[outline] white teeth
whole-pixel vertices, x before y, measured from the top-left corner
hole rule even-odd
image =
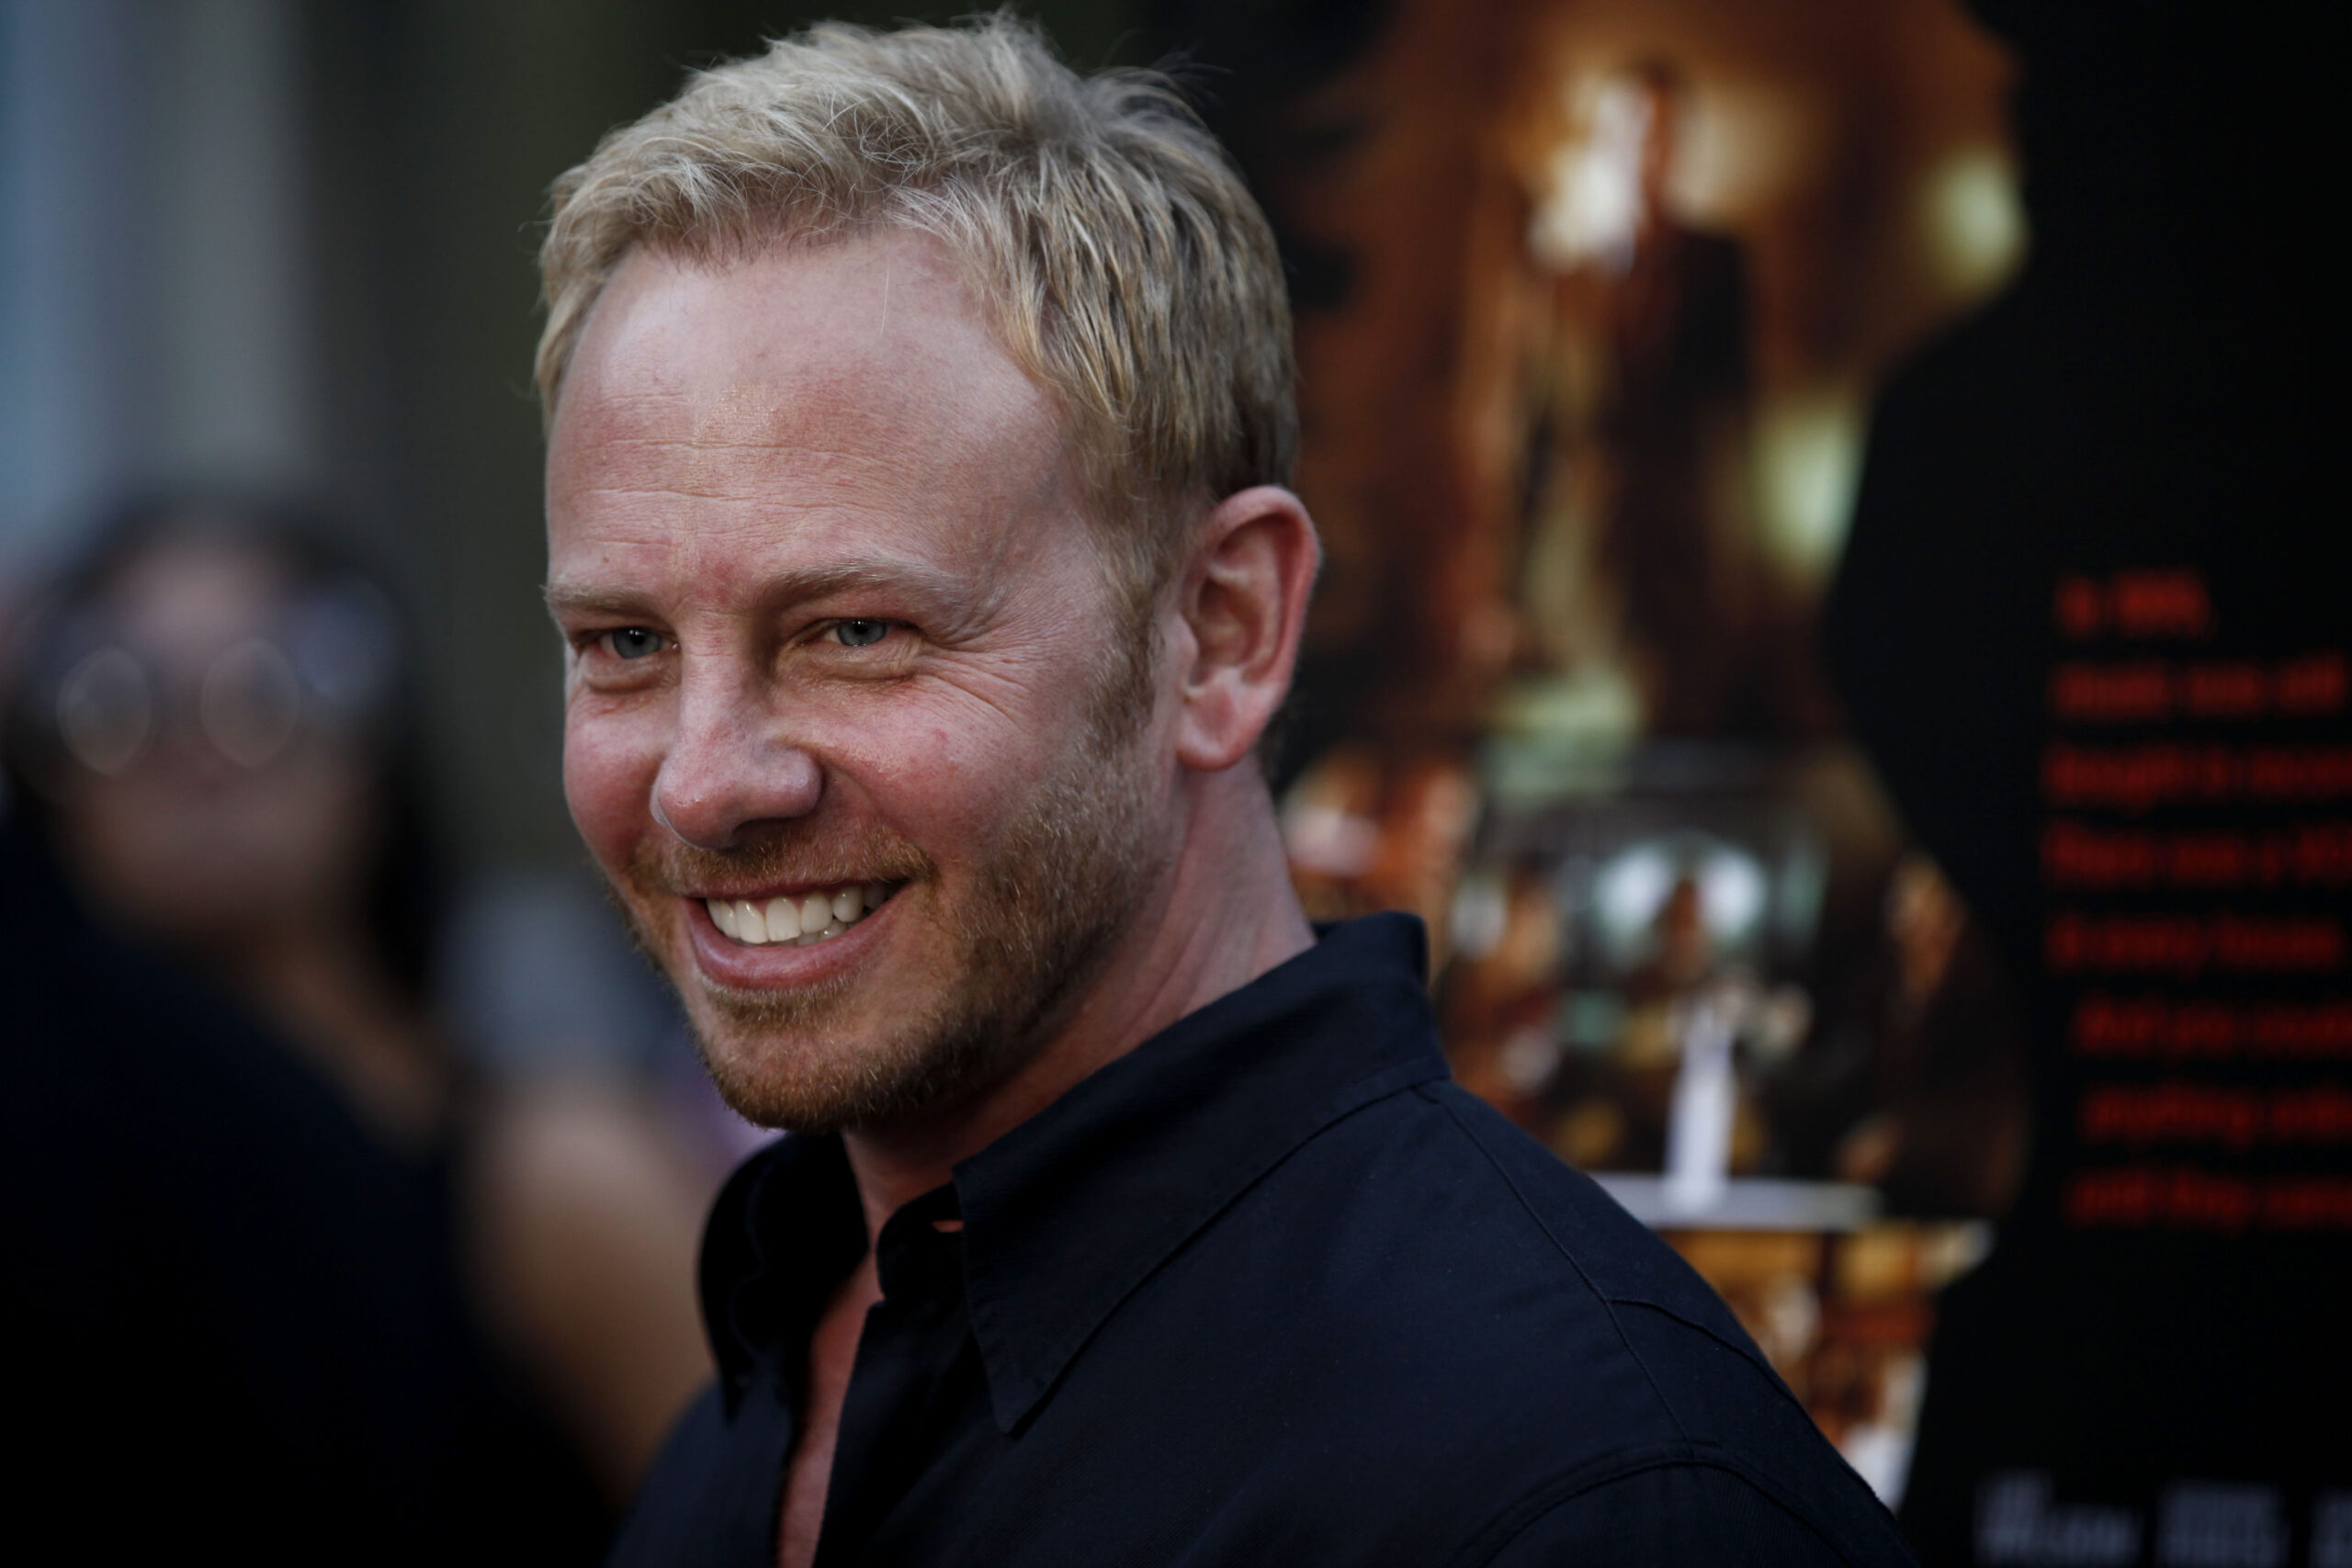
[[[741,899],[706,899],[712,923],[727,937],[746,946],[796,942],[803,945],[842,933],[889,898],[893,888],[888,884],[853,884],[796,897],[780,897],[762,902]]]
[[[768,940],[772,943],[792,941],[801,933],[797,902],[789,897],[780,897],[767,901],[764,911]]]

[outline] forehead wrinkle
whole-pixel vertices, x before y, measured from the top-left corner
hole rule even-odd
[[[695,527],[733,533],[795,532],[831,517],[851,523],[863,513],[882,524],[912,522],[928,532],[954,535],[968,544],[991,534],[989,558],[1020,543],[1026,529],[988,529],[989,521],[1058,511],[1078,502],[1066,445],[1023,442],[1018,461],[954,462],[950,436],[910,452],[884,454],[849,445],[776,445],[762,442],[707,450],[712,458],[759,450],[773,460],[752,465],[716,461],[679,461],[675,444],[654,437],[600,443],[588,473],[574,470],[560,493],[567,503],[612,511],[615,520],[658,527],[675,526],[681,520],[658,512],[668,502],[708,503],[715,510],[698,513]]]
[[[580,483],[566,487],[562,495],[574,502],[605,499],[624,502],[662,499],[718,502],[731,509],[747,506],[763,507],[778,513],[833,508],[878,511],[878,507],[837,494],[795,497],[776,494],[758,475],[746,478],[703,471],[683,475],[650,474],[639,477],[618,475],[598,483]],[[808,477],[834,492],[857,488],[857,479],[851,474]],[[877,459],[857,459],[867,467],[881,467]]]
[[[879,410],[860,394],[876,389],[869,384],[842,387],[844,396],[780,395],[772,388],[739,387],[706,405],[692,398],[662,399],[640,418],[608,409],[580,434],[591,482],[568,486],[575,495],[660,490],[701,496],[764,499],[767,486],[855,487],[877,479],[918,488],[931,481],[968,492],[972,476],[985,476],[1008,491],[1031,490],[1021,469],[1036,469],[1047,487],[1069,458],[1057,428],[1044,439],[1010,420],[951,418],[903,398],[887,398]],[[859,440],[861,423],[891,433],[884,441]]]
[[[749,467],[679,465],[667,444],[649,443],[633,451],[605,445],[590,472],[572,470],[559,494],[565,510],[598,519],[592,531],[616,544],[684,544],[691,536],[707,536],[736,551],[820,530],[910,527],[978,553],[979,562],[993,566],[1028,543],[1037,530],[1023,525],[1079,506],[1074,479],[1058,451],[1042,462],[978,465],[960,484],[941,485],[933,474],[908,472],[904,463],[868,452],[840,447],[774,449],[775,461]]]

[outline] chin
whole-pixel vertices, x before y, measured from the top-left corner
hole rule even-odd
[[[701,1055],[723,1100],[756,1125],[803,1133],[854,1132],[914,1116],[956,1099],[1003,1068],[1004,1037],[988,1032],[937,1029],[933,1010],[886,1023],[854,1020],[854,999],[843,987],[782,994],[706,991],[689,1010]]]

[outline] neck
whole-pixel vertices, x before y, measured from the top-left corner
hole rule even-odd
[[[852,1130],[844,1139],[872,1241],[899,1207],[950,1180],[954,1164],[983,1149],[1100,1068],[1177,1021],[1313,946],[1314,936],[1292,888],[1271,799],[1256,769],[1247,764],[1192,781],[1184,842],[1073,1005],[1067,1008],[1041,1047],[1006,1079],[944,1108],[883,1125]]]

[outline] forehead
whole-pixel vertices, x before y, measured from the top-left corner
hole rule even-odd
[[[1060,507],[1070,492],[1068,444],[1052,401],[1015,364],[952,256],[927,236],[895,231],[808,249],[782,250],[718,265],[651,252],[632,255],[615,275],[579,344],[551,431],[548,467],[549,538],[559,561],[587,545],[688,547],[698,542],[729,553],[849,541],[923,548],[988,547],[1014,517]]]

